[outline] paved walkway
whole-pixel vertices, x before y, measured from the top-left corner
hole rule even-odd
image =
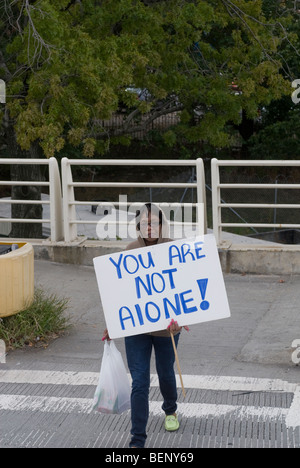
[[[161,399],[153,360],[150,396],[150,413],[147,446],[151,448],[242,447],[300,447],[300,403],[299,368],[291,360],[292,342],[300,337],[299,305],[300,299],[300,277],[255,276],[247,275],[224,275],[231,311],[231,318],[192,326],[190,332],[182,332],[178,352],[187,395],[184,400],[178,383],[181,429],[172,435],[164,431]],[[128,447],[130,427],[130,412],[119,416],[101,415],[90,410],[99,372],[103,348],[101,337],[105,325],[93,268],[40,261],[35,261],[36,285],[70,299],[69,311],[73,325],[68,335],[53,342],[48,348],[20,350],[8,354],[6,364],[0,364],[0,447]],[[123,340],[116,340],[116,345],[125,357]]]

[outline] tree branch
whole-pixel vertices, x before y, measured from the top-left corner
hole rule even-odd
[[[4,79],[6,83],[7,82],[11,79],[12,76],[6,64],[2,51],[0,49],[0,69],[3,69],[5,73]]]
[[[243,25],[247,28],[251,35],[259,45],[267,58],[273,63],[277,64],[274,59],[269,53],[257,36],[249,24],[244,17],[248,17],[254,22],[266,28],[271,27],[279,26],[285,34],[286,32],[284,26],[279,22],[268,24],[264,23],[260,21],[256,18],[248,14],[242,10],[230,0],[221,0],[227,10],[229,15],[232,17],[235,15],[240,19]],[[293,45],[289,40],[287,35],[283,39],[284,40],[286,39],[296,52],[296,48]],[[289,78],[294,78],[290,74],[289,70],[284,70]],[[297,56],[299,53],[297,50]]]
[[[89,135],[89,137],[92,137],[98,140],[100,140],[108,136],[108,132],[111,137],[121,136],[127,134],[131,134],[146,131],[150,124],[154,121],[159,117],[176,112],[183,110],[184,106],[181,104],[175,103],[174,105],[170,105],[170,100],[169,102],[160,107],[148,114],[147,118],[145,120],[141,120],[137,123],[130,126],[130,124],[135,116],[139,114],[139,112],[137,109],[130,114],[130,120],[127,119],[121,127],[115,128],[110,128],[109,130],[103,131]]]

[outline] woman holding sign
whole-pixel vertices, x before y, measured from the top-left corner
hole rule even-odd
[[[181,328],[173,319],[167,330],[125,337],[125,343],[128,365],[132,379],[131,406],[132,435],[130,447],[144,447],[147,436],[146,430],[149,414],[150,365],[152,351],[153,347],[155,352],[156,365],[161,393],[164,399],[162,408],[165,413],[165,430],[170,431],[176,431],[179,427],[179,422],[176,415],[177,405],[177,389],[174,368],[175,355],[170,335],[170,331],[174,336],[175,345],[177,346]],[[134,249],[171,241],[169,237],[169,227],[163,212],[154,204],[148,203],[137,212],[136,223],[138,239],[128,245],[127,250]],[[104,339],[109,339],[108,330],[104,331]]]

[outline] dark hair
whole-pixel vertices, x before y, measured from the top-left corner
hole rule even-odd
[[[159,220],[159,224],[162,225],[163,214],[161,209],[160,209],[154,204],[150,203],[146,203],[141,209],[136,211],[136,217],[137,225],[136,225],[138,232],[140,229],[140,219],[142,215],[143,214],[147,211],[148,217],[150,213],[152,213],[158,216]]]

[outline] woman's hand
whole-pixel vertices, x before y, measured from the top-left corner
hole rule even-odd
[[[167,330],[171,332],[172,333],[177,333],[181,331],[182,327],[179,326],[176,320],[175,322],[173,318],[172,320],[167,328]],[[183,328],[187,331],[189,331],[189,327],[185,326]]]
[[[103,333],[102,341],[108,340],[106,341],[111,341],[110,337],[109,336],[108,330],[106,328]]]

